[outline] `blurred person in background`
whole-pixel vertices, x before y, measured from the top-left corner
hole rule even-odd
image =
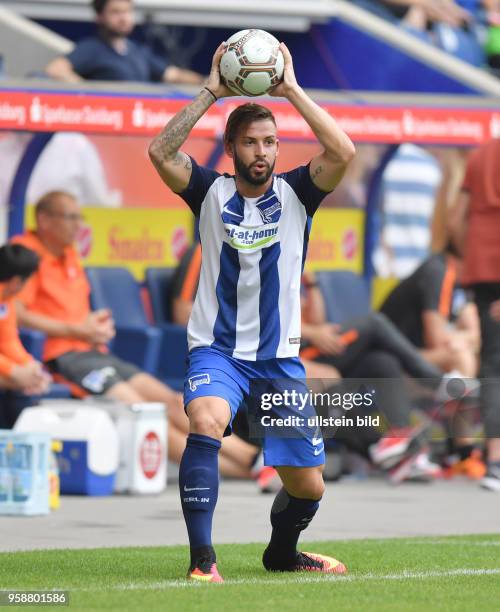
[[[91,4],[96,15],[97,35],[78,42],[73,51],[66,56],[54,59],[46,66],[46,73],[51,77],[58,80],[75,83],[84,80],[92,80],[171,83],[188,84],[200,84],[204,77],[198,73],[172,65],[165,59],[157,56],[147,47],[134,42],[129,38],[135,26],[135,20],[132,0],[92,0]]]
[[[376,407],[386,422],[386,431],[381,439],[373,441],[369,449],[369,455],[374,464],[388,470],[392,482],[396,483],[406,479],[421,478],[429,479],[440,475],[440,467],[429,461],[429,451],[424,427],[410,427],[412,406],[405,376],[413,377],[416,382],[433,391],[433,396],[439,398],[443,395],[447,382],[456,375],[452,372],[444,374],[441,370],[423,358],[416,347],[381,313],[373,313],[337,324],[333,324],[327,321],[325,300],[313,274],[306,272],[303,276],[304,295],[302,302],[302,333],[301,354],[308,378],[322,378],[331,384],[337,370],[345,379],[362,379],[376,390]],[[366,438],[365,432],[360,432]]]
[[[449,378],[462,378],[468,395],[477,389],[478,356],[480,343],[479,322],[476,307],[470,300],[467,292],[458,284],[461,262],[450,243],[444,251],[432,255],[422,263],[412,275],[402,281],[388,296],[380,309],[392,322],[419,350],[422,357],[444,372],[448,372]],[[450,475],[459,474],[475,479],[484,476],[485,466],[471,436],[473,415],[468,406],[461,401],[464,397],[454,398],[445,395],[445,410],[449,432],[449,447]]]
[[[449,227],[454,244],[465,259],[461,279],[464,285],[472,288],[480,320],[481,340],[480,366],[481,386],[481,407],[488,453],[488,471],[481,484],[489,490],[500,492],[500,325],[499,317],[500,277],[500,140],[496,139],[473,151],[469,158],[463,186],[449,221]]]
[[[355,0],[360,6],[392,23],[398,27],[402,26],[407,32],[428,43],[477,67],[482,66],[485,60],[484,46],[485,30],[485,20],[483,4],[482,0]]]
[[[445,23],[454,27],[460,27],[466,24],[470,21],[471,17],[470,13],[461,6],[461,1],[449,0],[378,0],[394,15],[403,20],[405,24],[418,30],[426,30],[429,24],[436,22]]]
[[[477,383],[472,379],[477,375],[480,338],[477,311],[468,294],[458,283],[461,263],[460,258],[450,242],[450,235],[447,227],[450,207],[460,191],[465,170],[466,156],[462,150],[433,148],[433,156],[439,161],[442,179],[434,198],[432,221],[426,231],[431,233],[432,254],[427,257],[416,271],[401,282],[386,300],[381,309],[422,352],[423,356],[444,371],[455,371],[468,378],[467,386],[472,390]],[[447,397],[444,408],[447,416],[446,422],[448,429],[448,455],[444,462],[447,476],[462,475],[474,479],[484,476],[485,464],[472,436],[474,416],[473,406],[460,398]]]
[[[378,276],[404,278],[411,274],[430,253],[431,237],[431,225],[437,196],[442,179],[440,166],[435,157],[422,148],[409,143],[401,145],[386,167],[383,174],[381,194],[381,222],[380,243],[374,254],[374,265]]]
[[[450,243],[444,251],[431,255],[420,265],[414,273],[402,280],[388,296],[380,309],[404,335],[417,347],[424,358],[444,372],[457,371],[457,375],[471,379],[476,375],[478,364],[477,355],[480,343],[477,311],[474,304],[470,302],[467,293],[458,285],[461,263],[453,246]]]
[[[27,186],[26,203],[33,204],[45,194],[58,189],[71,193],[82,205],[100,207],[120,207],[123,194],[109,187],[103,162],[95,145],[86,135],[74,132],[63,132],[54,134],[41,153],[32,172]],[[0,133],[0,166],[3,170],[0,174],[0,203],[7,203],[15,174],[33,134],[25,132]]]
[[[50,377],[43,370],[43,364],[35,360],[24,348],[19,337],[14,299],[17,294],[21,291],[28,278],[38,269],[39,259],[37,254],[21,245],[5,245],[0,248],[0,389],[5,389],[18,391],[28,394],[43,394],[48,388]]]
[[[13,238],[14,244],[22,244],[36,252],[40,258],[40,266],[17,297],[17,311],[20,325],[44,332],[47,336],[43,359],[50,371],[61,381],[69,385],[76,396],[100,395],[129,404],[145,402],[162,402],[168,406],[168,441],[169,459],[178,463],[184,450],[189,422],[184,412],[182,396],[136,366],[120,359],[108,351],[106,345],[115,335],[112,313],[106,310],[91,311],[89,302],[90,290],[80,259],[73,246],[82,221],[80,206],[72,196],[64,192],[49,192],[36,205],[36,230]],[[220,468],[223,475],[244,478],[249,478],[260,451],[255,447],[236,438],[223,447]]]
[[[356,3],[381,16],[386,16],[394,19],[401,20],[404,24],[417,30],[426,30],[429,24],[435,22],[440,22],[448,24],[454,27],[460,27],[469,22],[472,15],[462,6],[462,2],[453,0],[356,0]]]

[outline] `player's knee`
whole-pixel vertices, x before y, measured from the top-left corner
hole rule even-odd
[[[319,475],[314,485],[311,489],[311,493],[309,498],[312,499],[318,500],[324,495],[325,489],[325,484],[323,479],[321,475]]]
[[[212,412],[208,409],[195,409],[189,413],[190,431],[192,433],[209,436],[215,439],[222,439],[225,430],[227,426],[227,420],[220,415]]]
[[[300,481],[295,483],[294,490],[290,492],[293,496],[303,499],[309,499],[318,500],[323,496],[325,489],[325,484],[322,475],[319,471],[311,474],[306,478],[304,478]]]
[[[301,498],[306,499],[317,500],[321,499],[325,491],[325,487],[324,482],[322,480],[308,486],[306,485],[301,493]]]

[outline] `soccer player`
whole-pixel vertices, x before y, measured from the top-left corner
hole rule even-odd
[[[226,47],[223,42],[215,52],[207,86],[169,122],[150,145],[150,157],[166,185],[183,198],[199,220],[203,256],[199,287],[188,327],[190,351],[184,400],[191,427],[179,472],[181,501],[191,548],[190,579],[221,583],[211,538],[212,520],[218,496],[217,458],[223,435],[230,432],[232,420],[253,379],[305,379],[305,371],[297,355],[300,344],[300,279],[307,247],[311,219],[323,198],[337,186],[355,152],[352,142],[329,114],[315,104],[296,82],[291,56],[285,45],[281,44],[285,65],[283,82],[272,91],[272,95],[285,97],[308,123],[324,150],[308,164],[279,175],[272,174],[280,147],[275,120],[268,108],[255,104],[239,105],[228,118],[224,138],[225,152],[234,160],[235,176],[223,175],[203,167],[180,150],[193,127],[218,98],[233,95],[220,80],[219,64]],[[271,510],[272,536],[262,560],[267,570],[345,573],[345,565],[330,557],[297,551],[298,536],[314,517],[325,488],[323,480],[324,447],[320,436],[266,437],[264,444],[265,463],[277,468],[283,484]]]

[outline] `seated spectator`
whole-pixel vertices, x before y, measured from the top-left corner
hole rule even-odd
[[[70,385],[75,395],[102,395],[124,403],[161,402],[168,406],[168,442],[169,458],[178,463],[184,449],[188,430],[188,420],[184,412],[182,395],[174,391],[149,374],[109,353],[105,345],[115,334],[112,312],[105,310],[91,311],[89,301],[90,289],[81,262],[73,245],[82,219],[79,204],[72,196],[64,192],[50,192],[35,205],[36,229],[12,240],[17,244],[22,244],[34,250],[40,257],[40,266],[18,297],[17,308],[20,325],[42,331],[48,336],[44,352],[44,362],[53,374]],[[220,466],[222,474],[235,477],[250,477],[251,467],[260,452],[257,448],[236,438],[223,444]]]
[[[461,474],[475,480],[486,470],[479,451],[470,438],[471,425],[460,401],[452,401],[447,392],[448,381],[462,375],[455,370],[444,374],[422,357],[417,348],[403,336],[391,322],[379,312],[340,325],[327,324],[324,300],[312,276],[305,275],[305,284],[309,289],[303,302],[302,338],[304,345],[301,354],[308,378],[325,377],[334,378],[336,372],[347,378],[369,378],[377,391],[378,403],[389,422],[406,427],[395,427],[369,449],[371,458],[379,465],[387,465],[386,456],[398,449],[406,454],[405,448],[413,435],[418,434],[418,430],[408,430],[410,410],[410,401],[403,377],[408,375],[429,388],[435,389],[434,399],[446,401],[446,416],[451,435],[449,442],[454,464],[448,474]],[[416,454],[391,470],[391,480],[396,481],[420,474],[436,475],[436,466],[430,463],[424,452]],[[340,432],[348,445],[359,452],[363,445],[373,444],[373,433],[364,428],[356,432],[359,436],[354,445],[350,431]],[[466,389],[474,389],[477,382],[473,379],[466,382]],[[403,439],[402,444],[395,441],[399,434]],[[377,379],[386,379],[381,385],[377,384]],[[416,448],[412,441],[410,450]],[[325,368],[331,368],[330,374]]]
[[[20,340],[17,325],[14,298],[22,289],[26,281],[38,268],[39,258],[34,252],[20,245],[5,245],[0,248],[0,389],[5,389],[18,391],[28,394],[41,394],[47,390],[51,378],[43,370],[42,364],[35,360],[24,348]]]
[[[133,42],[129,37],[135,25],[132,0],[92,0],[92,6],[95,12],[98,35],[80,41],[69,55],[57,58],[50,62],[46,68],[46,73],[52,78],[68,82],[78,82],[82,80],[153,82],[198,84],[203,81],[202,75],[170,64],[164,59],[157,56],[147,47]]]
[[[430,23],[437,22],[446,23],[454,27],[460,27],[470,21],[470,13],[461,6],[460,3],[453,0],[379,0],[392,14],[401,19],[408,25],[424,31]]]
[[[382,305],[381,310],[406,337],[418,348],[425,359],[445,372],[456,370],[464,377],[475,377],[477,372],[480,339],[478,318],[475,306],[468,299],[468,295],[457,285],[457,277],[461,264],[451,246],[444,252],[432,255],[394,289]]]
[[[477,67],[481,66],[484,61],[483,41],[484,37],[482,30],[483,12],[481,0],[356,0],[362,7],[377,15],[390,21],[397,25],[401,24],[408,32],[425,41]]]
[[[407,477],[436,475],[439,468],[429,462],[427,454],[415,443],[415,439],[422,440],[421,431],[410,427],[411,402],[404,378],[407,373],[432,389],[437,390],[443,382],[443,374],[420,356],[418,351],[391,323],[383,314],[375,313],[337,325],[327,322],[324,299],[312,273],[306,273],[303,278],[305,293],[302,305],[302,337],[301,358],[305,366],[307,378],[328,377],[326,368],[333,368],[332,376],[338,371],[342,377],[356,379],[370,379],[377,393],[377,406],[387,421],[390,430],[379,440],[371,434],[370,456],[376,465],[391,469],[391,479],[395,482]],[[365,432],[359,432],[365,440],[370,438]],[[342,437],[350,432],[336,432]],[[377,379],[384,379],[380,384],[376,384]]]
[[[446,23],[454,27],[459,27],[470,21],[470,13],[462,7],[460,1],[456,2],[453,0],[356,0],[356,3],[380,16],[385,16],[391,19],[400,20],[405,24],[419,30],[426,30],[430,23],[439,22]]]
[[[462,261],[456,258],[454,248],[450,247],[444,252],[432,255],[410,276],[399,284],[391,293],[382,306],[381,310],[407,338],[417,346],[425,359],[451,376],[468,377],[467,386],[477,391],[475,379],[478,373],[480,341],[479,320],[476,306],[469,300],[469,296],[457,283]],[[449,441],[450,455],[455,455],[460,459],[451,467],[454,473],[464,472],[467,477],[478,478],[473,474],[480,474],[484,467],[471,436],[473,414],[457,400],[447,404],[454,441]]]

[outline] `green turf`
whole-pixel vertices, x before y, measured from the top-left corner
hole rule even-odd
[[[224,585],[194,585],[185,581],[187,547],[101,549],[85,550],[59,550],[0,554],[0,589],[64,589],[70,591],[70,609],[113,609],[182,611],[201,610],[272,610],[276,612],[323,610],[383,611],[394,610],[459,610],[479,612],[500,609],[500,535],[491,535],[456,537],[324,542],[302,545],[302,549],[329,554],[343,560],[350,570],[348,578],[306,574],[304,583],[303,574],[268,574],[260,565],[263,544],[217,546],[218,568],[227,581]]]

